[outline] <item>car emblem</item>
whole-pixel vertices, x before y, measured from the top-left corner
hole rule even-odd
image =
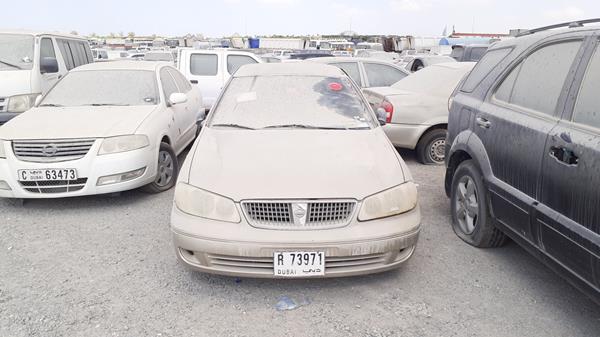
[[[305,225],[306,223],[308,204],[306,203],[293,203],[292,206],[292,211],[294,219],[294,223],[301,225]]]
[[[56,145],[52,144],[48,144],[42,148],[42,152],[45,156],[50,157],[55,155],[58,151],[58,149]]]

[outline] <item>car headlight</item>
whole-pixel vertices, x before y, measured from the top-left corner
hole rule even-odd
[[[0,158],[6,158],[5,150],[4,149],[4,145],[5,141],[1,140],[0,141]]]
[[[227,198],[198,188],[185,183],[178,183],[175,192],[175,204],[178,209],[185,213],[196,216],[219,221],[239,223],[241,219],[233,200]]]
[[[130,151],[138,149],[149,146],[149,140],[147,136],[143,135],[127,135],[125,136],[120,136],[108,138],[104,139],[98,153],[98,155],[110,154]]]
[[[407,182],[397,186],[366,198],[363,202],[358,217],[358,221],[365,221],[392,216],[407,212],[415,208],[417,204],[417,192],[416,185],[412,182]]]
[[[19,113],[24,112],[28,110],[34,106],[37,97],[39,93],[34,94],[18,95],[12,96],[8,98],[7,110],[8,112]]]

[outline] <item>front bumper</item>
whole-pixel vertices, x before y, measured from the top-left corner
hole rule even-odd
[[[411,211],[397,216],[365,222],[353,221],[345,227],[325,230],[298,231],[261,229],[250,226],[244,219],[238,224],[227,223],[200,218],[185,214],[174,207],[171,226],[176,254],[179,260],[188,267],[203,272],[231,276],[259,278],[274,278],[273,267],[273,253],[284,251],[325,251],[325,277],[336,277],[353,276],[381,272],[397,268],[411,257],[415,249],[420,230],[420,211],[418,207]]]
[[[37,162],[30,162],[19,160],[13,153],[9,142],[5,142],[6,159],[0,159],[0,181],[5,181],[11,190],[0,189],[0,197],[11,198],[58,198],[111,193],[138,188],[154,181],[156,175],[157,157],[158,151],[151,147],[120,153],[99,156],[97,155],[101,140],[96,140],[94,144],[84,157],[76,160],[43,163]],[[86,183],[82,188],[74,191],[62,192],[43,192],[42,188],[35,191],[35,186],[26,186],[19,180],[17,172],[24,169],[76,169],[78,177]],[[146,169],[140,177],[124,182],[101,186],[97,186],[98,178],[140,169],[145,167]]]

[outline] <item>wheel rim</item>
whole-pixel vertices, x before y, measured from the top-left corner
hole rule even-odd
[[[171,155],[168,151],[160,151],[158,161],[158,170],[156,179],[154,183],[160,187],[164,187],[170,184],[173,178],[174,170],[174,163],[173,159]]]
[[[444,161],[445,157],[445,139],[437,139],[432,142],[429,148],[429,154],[430,158],[433,162],[440,163]]]
[[[455,213],[461,230],[466,234],[471,234],[476,228],[479,216],[479,210],[477,190],[474,180],[470,176],[465,176],[460,179],[456,189],[456,196]]]

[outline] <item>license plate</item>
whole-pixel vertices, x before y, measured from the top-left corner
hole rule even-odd
[[[274,252],[274,277],[300,277],[323,276],[325,275],[325,252]]]
[[[45,181],[68,180],[77,180],[77,171],[74,169],[30,169],[26,170],[18,170],[19,181]]]

